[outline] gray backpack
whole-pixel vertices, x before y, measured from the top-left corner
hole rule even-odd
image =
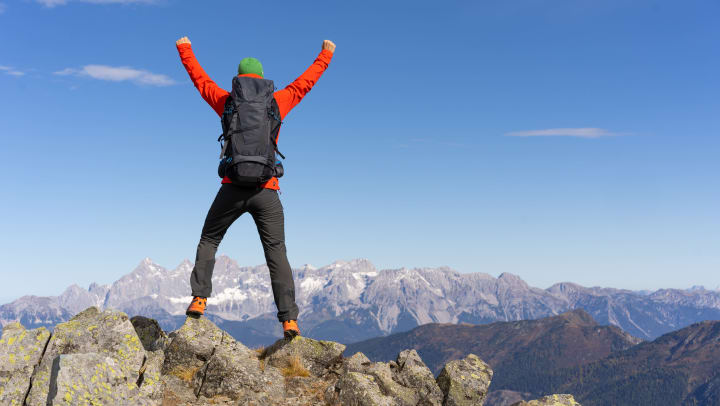
[[[231,93],[227,99],[221,121],[223,132],[218,139],[221,143],[221,152],[218,174],[222,179],[226,176],[235,184],[243,186],[258,186],[274,177],[280,177],[284,174],[282,164],[277,160],[276,153],[285,158],[277,149],[276,140],[281,124],[278,105],[274,98],[274,83],[270,80],[237,76],[233,80]]]

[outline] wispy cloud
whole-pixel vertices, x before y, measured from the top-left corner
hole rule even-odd
[[[554,128],[550,129],[535,130],[523,131],[518,131],[505,133],[505,136],[526,137],[549,136],[582,137],[580,138],[595,138],[612,136],[627,135],[623,133],[612,132],[601,128]]]
[[[57,6],[65,5],[70,2],[79,2],[95,4],[121,4],[142,3],[149,4],[156,3],[158,0],[36,0],[36,2],[44,5],[49,8]]]
[[[117,67],[102,65],[86,65],[80,69],[68,68],[53,73],[56,75],[67,76],[69,75],[90,77],[95,79],[119,82],[128,81],[138,84],[156,86],[167,86],[175,84],[175,81],[166,75],[158,74],[125,66]]]
[[[25,72],[20,71],[13,68],[14,67],[6,66],[0,66],[0,72],[2,72],[9,75],[17,76],[21,76],[25,75]]]

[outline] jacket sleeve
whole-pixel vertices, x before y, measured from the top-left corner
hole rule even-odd
[[[327,68],[334,54],[328,50],[322,50],[312,65],[299,77],[284,89],[277,91],[274,95],[279,107],[281,117],[284,118],[292,108],[294,108],[311,89],[323,73]]]
[[[204,100],[213,108],[218,115],[222,116],[225,102],[229,94],[227,91],[219,87],[207,74],[198,62],[193,52],[190,44],[185,43],[177,46],[178,51],[183,65],[188,73],[194,85],[199,91]]]

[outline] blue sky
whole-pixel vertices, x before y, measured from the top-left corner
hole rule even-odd
[[[368,258],[380,268],[447,265],[462,272],[515,273],[536,287],[562,281],[635,289],[720,285],[720,108],[719,3],[709,0],[677,2],[607,0],[395,2],[283,2],[268,8],[261,2],[220,2],[96,0],[0,1],[0,243],[4,283],[0,303],[27,294],[59,294],[68,284],[111,283],[147,256],[169,268],[194,255],[204,216],[219,186],[216,170],[218,119],[191,84],[176,54],[175,39],[187,35],[201,64],[217,83],[227,89],[240,59],[250,55],[262,60],[266,77],[285,87],[313,62],[325,38],[338,44],[332,64],[310,94],[288,115],[279,139],[287,174],[281,181],[290,264],[324,265],[339,259]],[[232,226],[219,250],[248,266],[265,262],[251,217],[245,215]]]

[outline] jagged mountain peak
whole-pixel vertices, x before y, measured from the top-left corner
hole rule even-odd
[[[154,275],[158,274],[162,272],[166,272],[165,268],[157,264],[150,258],[146,257],[138,264],[131,274],[138,275]]]
[[[351,272],[376,271],[376,269],[373,263],[366,259],[360,258],[349,260],[339,260],[320,268],[320,269],[325,270],[337,271],[338,270],[347,270]]]
[[[512,287],[524,289],[528,289],[529,285],[521,278],[518,275],[507,272],[502,272],[497,279],[499,283],[510,285]]]

